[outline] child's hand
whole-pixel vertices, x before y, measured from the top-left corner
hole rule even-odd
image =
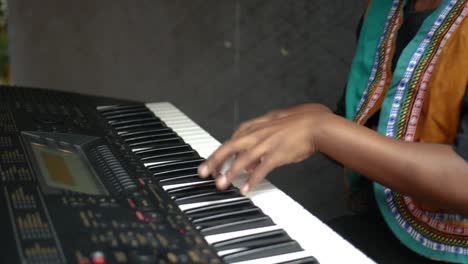
[[[317,150],[314,139],[316,134],[320,132],[320,125],[326,116],[330,115],[331,111],[327,107],[317,104],[308,104],[284,110],[275,111],[242,124],[234,133],[231,139],[226,142],[213,153],[208,160],[199,167],[199,173],[201,177],[218,174],[220,168],[231,155],[236,157],[228,171],[224,174],[217,177],[217,186],[220,190],[225,188],[244,170],[251,172],[248,180],[240,190],[244,194],[253,189],[270,172],[275,168],[286,164],[300,162],[312,155]]]

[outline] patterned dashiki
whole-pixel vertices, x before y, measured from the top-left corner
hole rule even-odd
[[[358,123],[364,125],[375,112],[379,114],[378,132],[389,137],[406,141],[454,144],[459,124],[462,101],[468,86],[468,18],[468,0],[444,0],[424,21],[416,35],[403,50],[392,73],[392,62],[398,30],[403,22],[403,10],[408,1],[402,0],[374,0],[369,4],[361,30],[356,53],[350,73],[346,95],[346,117]],[[408,196],[402,195],[374,182],[374,193],[379,208],[387,224],[400,241],[415,252],[429,258],[446,261],[468,263],[468,218],[462,215],[442,210],[420,202]],[[358,190],[359,175],[351,170],[346,170],[346,178],[351,192]]]

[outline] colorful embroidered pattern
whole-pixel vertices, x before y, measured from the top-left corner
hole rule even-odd
[[[398,85],[388,120],[386,132],[387,136],[408,141],[413,141],[425,96],[428,83],[440,53],[451,36],[468,14],[468,4],[464,1],[451,0],[444,8],[426,35],[411,58],[404,74]],[[425,211],[416,205],[412,198],[393,192],[386,187],[384,191],[386,202],[398,225],[423,246],[434,251],[453,253],[468,256],[468,219],[460,215]]]
[[[412,79],[410,86],[419,88],[412,108],[410,117],[405,116],[405,120],[410,122],[407,125],[406,132],[404,138],[405,141],[413,141],[415,134],[420,115],[424,101],[424,97],[426,93],[427,86],[433,71],[436,62],[441,53],[443,48],[453,33],[459,26],[468,13],[468,9],[465,5],[460,15],[454,17],[456,18],[454,23],[443,37],[439,47],[435,53],[432,59],[428,65],[426,65],[425,70],[421,79],[420,78],[419,86],[416,86],[416,78]],[[405,105],[409,105],[410,100],[406,100]],[[404,122],[398,122],[403,126]],[[403,132],[401,128],[399,133]],[[399,134],[399,138],[401,138],[401,134]],[[422,69],[418,69],[417,72],[418,72]],[[419,73],[417,76],[421,75]]]
[[[409,110],[410,102],[414,101],[413,92],[421,77],[423,70],[427,68],[427,63],[431,57],[435,55],[436,48],[440,43],[442,38],[448,29],[461,12],[464,5],[464,1],[451,0],[441,13],[413,55],[401,80],[400,80],[390,113],[388,122],[386,135],[392,137],[400,139],[407,120],[407,111]],[[397,125],[396,132],[399,134],[395,135],[395,125]],[[412,125],[416,125],[414,121]],[[402,98],[406,95],[406,98]]]
[[[413,211],[417,211],[416,206],[412,203],[406,207],[401,204],[401,199],[397,199],[394,192],[387,188],[384,189],[386,201],[395,219],[401,228],[407,232],[411,237],[427,248],[438,251],[453,253],[464,255],[468,255],[468,241],[467,237],[462,235],[456,236],[443,232],[439,231],[440,228],[448,223],[439,224],[436,229],[427,227],[427,222],[430,222],[429,217],[426,218],[421,216],[421,220],[416,218],[415,215],[409,215],[408,207]]]
[[[402,12],[402,9],[404,5],[404,1],[398,0],[394,0],[386,21],[384,28],[384,32],[380,37],[374,62],[367,85],[356,110],[356,114],[354,119],[356,123],[363,124],[365,121],[370,111],[384,92],[385,85],[388,80],[391,79],[391,75],[388,71],[391,59],[393,55],[392,52],[392,47],[394,46],[395,36],[397,30],[401,24],[401,15],[395,15]]]
[[[454,214],[442,214],[440,213],[438,214],[442,219],[437,218],[429,215],[427,211],[422,210],[414,203],[413,199],[407,196],[400,196],[402,200],[397,201],[400,206],[404,206],[409,209],[409,212],[414,216],[432,228],[436,229],[444,233],[453,235],[464,236],[468,236],[468,227],[458,225],[454,225],[447,223],[455,220],[443,220],[443,218],[458,218],[458,221],[467,221],[468,219],[460,215]],[[468,244],[468,240],[461,243]],[[420,227],[423,229],[425,227]]]
[[[418,139],[419,130],[422,126],[433,123],[420,123],[431,121],[431,116],[423,116],[423,107],[429,95],[437,95],[449,87],[450,83],[444,83],[440,91],[433,82],[439,82],[445,80],[441,74],[446,68],[442,69],[435,66],[447,62],[453,57],[453,64],[447,65],[449,70],[458,65],[466,65],[462,58],[457,58],[454,50],[447,50],[449,45],[458,48],[466,42],[466,32],[468,25],[465,19],[468,14],[468,0],[442,0],[440,6],[427,17],[414,37],[403,50],[394,73],[390,71],[397,33],[402,23],[404,6],[410,2],[406,0],[388,0],[384,1],[372,1],[361,34],[347,89],[347,117],[363,125],[380,107],[381,112],[379,121],[378,132],[398,140],[413,141]],[[401,195],[376,183],[374,187],[376,200],[386,222],[401,242],[416,252],[429,258],[468,263],[468,218],[459,214],[446,212],[418,202],[407,196]],[[359,191],[359,179],[357,173],[349,171],[347,178],[350,184],[355,184],[354,191]],[[456,91],[465,89],[463,81],[466,76],[462,75],[459,82],[454,80]],[[368,57],[371,50],[375,50],[375,56]],[[438,111],[432,108],[428,110]]]

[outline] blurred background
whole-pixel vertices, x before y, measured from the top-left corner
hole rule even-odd
[[[82,0],[78,1],[48,0],[36,1],[11,0],[2,2],[2,29],[8,23],[8,32],[0,30],[0,71],[4,77],[3,82],[24,86],[42,87],[88,94],[136,100],[147,102],[170,101],[220,141],[227,139],[240,122],[265,113],[271,110],[308,102],[320,102],[334,108],[344,89],[356,42],[356,27],[366,1],[332,0],[143,0],[136,1],[110,0]],[[276,170],[268,177],[272,182],[299,202],[312,213],[325,221],[346,213],[342,168],[318,154],[304,162]]]

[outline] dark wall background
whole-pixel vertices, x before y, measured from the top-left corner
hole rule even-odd
[[[40,1],[10,0],[9,5],[9,34],[12,81],[18,85],[45,87],[82,93],[148,101],[170,101],[217,138],[224,141],[240,121],[252,118],[270,110],[315,101],[334,107],[344,87],[355,46],[355,29],[365,1],[333,0],[188,0],[142,0],[138,1],[108,0],[84,0],[78,1],[46,0]],[[270,176],[270,180],[316,215],[325,220],[345,213],[341,168],[318,155],[301,164],[279,169]]]

